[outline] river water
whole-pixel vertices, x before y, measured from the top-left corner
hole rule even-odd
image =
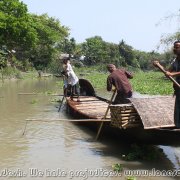
[[[124,174],[113,174],[112,167],[113,164],[122,164],[124,170],[148,170],[149,173],[152,172],[157,173],[161,170],[178,170],[180,166],[179,160],[180,156],[180,147],[177,143],[173,146],[157,145],[155,146],[162,148],[164,156],[157,161],[127,161],[122,158],[122,154],[130,147],[124,140],[109,136],[104,136],[97,141],[93,141],[96,133],[86,127],[64,121],[55,121],[59,119],[71,119],[65,112],[65,106],[59,113],[58,110],[59,103],[55,101],[60,97],[47,95],[47,92],[62,94],[62,89],[57,86],[58,78],[43,78],[41,79],[11,81],[7,81],[0,85],[0,141],[1,145],[0,152],[0,179],[26,179],[24,180],[35,179],[87,179],[126,179]],[[167,177],[153,176],[156,174],[150,174],[152,176],[146,177],[136,177],[136,179],[174,179],[171,177]],[[105,93],[101,90],[97,90],[99,94],[103,95]],[[36,95],[29,95],[24,93],[40,93]],[[37,121],[27,121],[27,119],[33,119]]]

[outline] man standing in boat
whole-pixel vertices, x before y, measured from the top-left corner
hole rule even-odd
[[[170,71],[166,71],[166,75],[168,76],[175,77],[176,79],[176,81],[179,85],[180,83],[180,40],[176,41],[174,43],[173,51],[176,56],[176,58],[172,61],[171,66],[169,70]],[[174,121],[177,128],[180,128],[180,88],[175,84],[173,84],[174,92],[175,96],[176,96],[174,112]]]
[[[117,92],[117,94],[114,101],[114,104],[122,104],[129,103],[129,101],[130,100],[126,99],[132,97],[132,87],[128,79],[134,78],[133,77],[133,75],[129,72],[123,69],[117,69],[115,65],[113,64],[109,64],[108,66],[107,64],[107,69],[111,74],[108,76],[107,81],[107,91],[111,91],[113,86],[116,88]]]
[[[73,100],[73,96],[74,96],[76,92],[77,94],[77,102],[79,102],[80,101],[79,96],[80,95],[79,80],[72,68],[71,64],[70,63],[70,59],[69,57],[65,57],[63,60],[63,73],[66,78],[64,83],[65,89],[65,97],[67,94],[67,90],[69,86],[70,88],[71,93],[70,96],[71,100]]]

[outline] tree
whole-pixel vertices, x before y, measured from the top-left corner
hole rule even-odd
[[[120,55],[124,60],[127,66],[128,65],[137,67],[138,65],[134,62],[136,62],[135,59],[134,52],[132,47],[128,45],[122,40],[119,44],[119,51]]]
[[[63,52],[69,54],[69,56],[74,55],[75,54],[76,46],[76,42],[74,38],[71,38],[70,40],[67,38],[65,38],[63,44],[62,43],[62,48]]]
[[[36,32],[32,26],[31,27],[31,22],[27,11],[27,7],[24,3],[19,1],[20,0],[1,0],[0,3],[0,41],[1,45],[5,45],[9,50],[14,49],[17,47],[29,47],[33,45],[35,43],[36,39]]]
[[[175,13],[173,13],[168,16],[164,17],[163,21],[161,19],[161,22],[165,21],[170,20],[174,20],[174,23],[175,21],[177,27],[177,31],[171,34],[165,35],[167,36],[162,36],[160,40],[160,45],[165,45],[168,49],[169,45],[172,46],[173,42],[180,39],[180,26],[179,22],[180,16],[180,9]]]
[[[106,52],[107,48],[106,43],[104,42],[100,36],[96,36],[91,38],[86,39],[86,43],[85,41],[82,45],[82,51],[83,53],[86,57],[86,63],[89,65],[95,65],[97,63],[101,63],[106,62],[106,61],[108,57],[107,50]]]
[[[69,35],[67,27],[61,26],[60,21],[51,17],[50,17],[46,14],[44,14],[39,16],[37,15],[33,15],[31,16],[33,24],[32,22],[32,25],[35,30],[36,30],[37,34],[37,39],[38,39],[34,47],[28,52],[30,59],[31,63],[32,62],[36,68],[41,69],[47,66],[54,58],[57,52],[58,53],[60,51],[59,46],[59,44],[62,44],[67,36]]]

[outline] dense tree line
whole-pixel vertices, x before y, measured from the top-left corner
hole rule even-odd
[[[130,66],[135,68],[139,68],[144,70],[148,70],[152,68],[151,61],[155,59],[159,59],[163,60],[164,64],[167,65],[172,55],[171,51],[167,51],[166,53],[160,54],[154,51],[148,52],[139,51],[135,49],[122,40],[117,44],[106,42],[99,36],[87,38],[82,44],[77,44],[75,38],[69,38],[69,28],[62,25],[59,20],[48,16],[47,14],[39,15],[32,14],[28,12],[27,5],[19,0],[1,0],[0,3],[0,67],[5,67],[9,64],[25,70],[30,66],[39,69],[43,69],[49,67],[56,72],[59,61],[59,58],[62,53],[67,53],[78,61],[83,54],[83,64],[88,66],[97,65],[103,65],[109,63],[113,63],[119,66]]]
[[[149,52],[144,52],[133,49],[133,47],[125,43],[123,40],[118,43],[120,44],[116,44],[103,41],[102,37],[97,36],[89,38],[85,40],[87,41],[81,44],[81,51],[85,56],[84,62],[88,65],[104,64],[113,63],[117,65],[117,66],[121,66],[125,67],[130,66],[136,68],[140,68],[145,70],[153,68],[152,67],[152,61],[156,58],[161,59],[162,55],[153,51],[148,53]]]
[[[1,58],[0,65],[5,66],[8,62],[17,66],[24,67],[26,63],[30,63],[36,68],[43,68],[47,66],[58,54],[61,50],[59,44],[64,43],[69,34],[69,29],[66,27],[61,25],[59,20],[50,17],[46,14],[40,15],[40,16],[28,13],[28,10],[26,5],[18,0],[0,0],[0,38],[1,52],[1,56],[5,55],[9,57],[6,58],[7,62],[4,62],[4,59]]]

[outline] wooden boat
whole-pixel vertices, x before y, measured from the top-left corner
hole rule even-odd
[[[178,135],[179,130],[175,129],[175,126],[173,122],[173,107],[174,99],[171,97],[144,98],[137,98],[131,99],[131,103],[127,104],[110,105],[108,100],[101,97],[97,96],[93,87],[90,82],[84,79],[80,79],[80,90],[81,94],[80,98],[80,102],[77,102],[77,97],[75,96],[72,101],[69,97],[66,97],[67,107],[68,112],[73,118],[77,119],[88,119],[84,122],[89,126],[91,124],[97,128],[99,128],[102,121],[104,124],[103,128],[115,134],[120,134],[121,138],[123,136],[127,139],[134,141],[144,141],[162,143],[173,143],[172,138],[170,142],[168,142],[166,137],[170,137],[170,131],[172,136],[174,140],[180,139],[179,133]],[[103,118],[109,105],[109,111],[105,119]],[[159,107],[158,109],[157,104]]]
[[[80,98],[80,102],[77,102],[77,96],[75,96],[72,101],[68,96],[67,99],[66,97],[68,113],[72,115],[72,117],[82,119],[89,119],[89,122],[91,122],[91,119],[95,119],[100,122],[105,122],[111,126],[111,127],[120,128],[138,127],[142,128],[142,123],[136,111],[131,103],[127,104],[115,105],[109,105],[110,101],[101,97],[97,96],[93,87],[90,82],[84,79],[80,79],[79,81],[80,87],[80,94],[81,94]],[[115,112],[117,108],[118,112]],[[120,115],[122,116],[120,117],[116,117]],[[108,112],[107,110],[108,108],[109,108]],[[106,114],[105,116],[106,112],[107,111],[107,115]]]
[[[173,117],[174,107],[173,108],[174,102],[174,98],[170,96],[151,97],[145,98],[131,98],[130,103],[126,104],[110,105],[108,100],[101,97],[97,96],[93,87],[90,82],[84,79],[79,79],[80,86],[80,90],[81,94],[80,98],[80,102],[77,102],[77,96],[72,100],[68,97],[66,97],[68,110],[71,115],[76,118],[80,118],[95,119],[100,120],[104,119],[104,116],[109,105],[109,111],[106,117],[110,122],[111,126],[124,129],[131,128],[153,129],[157,129],[168,128],[175,129]]]
[[[95,91],[93,87],[90,82],[84,79],[80,79],[79,81],[80,87],[80,102],[77,102],[77,96],[74,96],[72,101],[69,97],[66,98],[68,111],[73,117],[83,119],[81,118],[94,119],[101,120],[103,118],[108,107],[108,100],[105,99],[96,95]],[[110,114],[109,112],[106,118],[109,119],[110,119]]]

